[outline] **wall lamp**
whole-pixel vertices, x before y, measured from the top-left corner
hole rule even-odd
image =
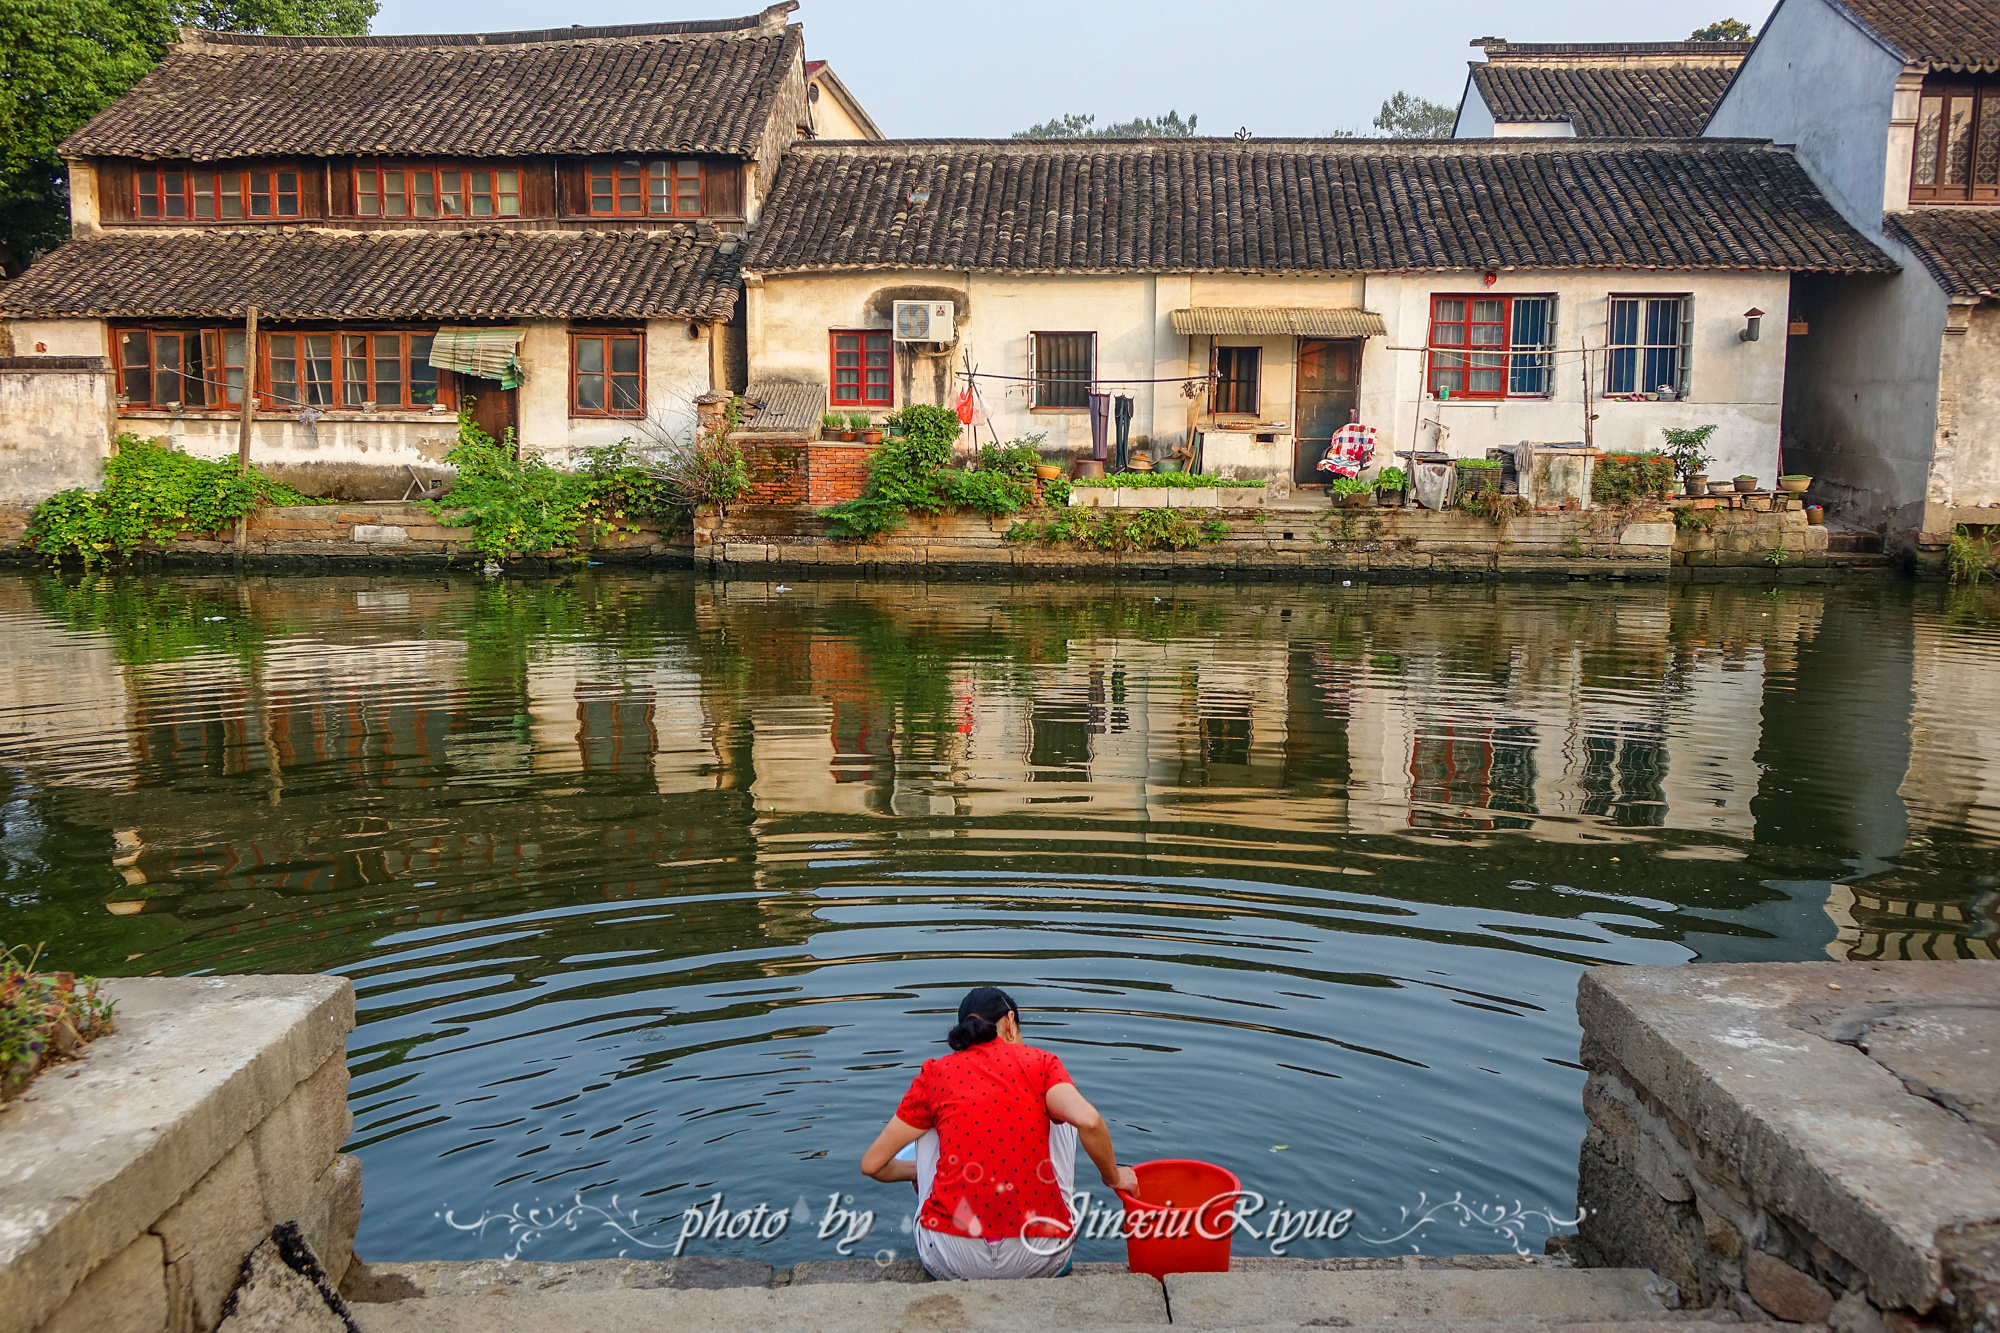
[[[1753,308],[1745,312],[1746,326],[1744,330],[1739,333],[1739,340],[1745,342],[1754,342],[1760,339],[1761,319],[1764,312],[1757,308]]]

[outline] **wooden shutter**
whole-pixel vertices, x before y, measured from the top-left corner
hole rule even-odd
[[[729,160],[710,160],[703,163],[703,214],[712,218],[740,218],[743,214],[742,176],[744,168],[737,162]]]

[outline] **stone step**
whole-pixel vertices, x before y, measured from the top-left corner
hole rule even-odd
[[[781,1330],[805,1333],[874,1333],[878,1330],[959,1329],[975,1333],[1060,1328],[1078,1333],[1164,1327],[1248,1333],[1343,1326],[1389,1333],[1502,1333],[1554,1329],[1570,1333],[1712,1333],[1737,1322],[1727,1313],[1669,1310],[1674,1290],[1644,1270],[1580,1270],[1545,1265],[1454,1267],[1293,1268],[1265,1261],[1243,1272],[1173,1275],[1165,1283],[1093,1264],[1090,1272],[1041,1282],[930,1283],[916,1270],[832,1263],[777,1270],[739,1259],[670,1262],[617,1260],[567,1264],[501,1263],[380,1265],[348,1293],[362,1333],[481,1333],[492,1328],[536,1328],[539,1333],[606,1333],[633,1327],[667,1327],[692,1333]]]

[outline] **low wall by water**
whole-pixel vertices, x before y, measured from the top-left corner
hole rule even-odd
[[[107,980],[103,992],[116,1003],[113,1032],[83,1048],[76,1062],[47,1071],[0,1113],[0,1333],[202,1333],[215,1327],[247,1253],[279,1225],[293,1222],[336,1283],[349,1265],[361,1203],[360,1160],[336,1152],[351,1130],[344,1042],[354,1023],[353,985],[335,976]]]
[[[1830,1324],[1843,1333],[1881,1333],[1939,1321],[1954,1331],[2000,1327],[2000,1122],[1992,1053],[2000,1039],[2000,968],[1974,961],[1602,967],[1585,974],[1579,990],[1589,1127],[1580,1155],[1581,1256],[1594,1266],[1644,1266],[1677,1284],[1687,1305],[1730,1309],[1747,1318]]]

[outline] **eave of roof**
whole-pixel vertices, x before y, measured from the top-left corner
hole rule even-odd
[[[1960,299],[2000,297],[2000,209],[1958,206],[1925,208],[1888,216],[1884,227],[1890,236],[1909,247],[1948,295]]]

